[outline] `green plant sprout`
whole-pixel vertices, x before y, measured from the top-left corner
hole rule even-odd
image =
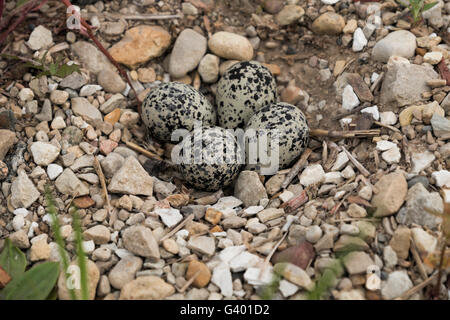
[[[405,3],[404,0],[397,0],[398,3],[408,8],[411,13],[413,20],[413,24],[417,24],[421,21],[422,17],[422,13],[432,8],[436,5],[438,4],[438,2],[426,3],[425,4],[425,0],[408,0],[408,3]]]

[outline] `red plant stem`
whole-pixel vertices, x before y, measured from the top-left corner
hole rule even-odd
[[[130,87],[133,91],[138,102],[138,113],[141,114],[141,107],[142,101],[140,101],[139,97],[126,72],[122,69],[118,63],[103,46],[100,42],[94,35],[91,27],[83,18],[79,17],[82,25],[86,30],[87,35],[95,44],[99,49],[117,69],[122,77],[126,80]],[[68,0],[60,0],[68,7],[72,6],[71,2]]]
[[[22,12],[21,16],[16,19],[9,27],[9,28],[0,35],[0,45],[1,45],[11,32],[24,20],[25,20],[26,16],[27,15],[29,11],[25,11],[27,12]]]

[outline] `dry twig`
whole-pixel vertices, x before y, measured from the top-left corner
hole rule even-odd
[[[102,186],[103,195],[107,205],[108,213],[109,215],[111,211],[111,207],[109,198],[106,185],[105,177],[103,173],[102,169],[97,157],[95,155],[93,165],[96,172],[100,180],[101,188]]]
[[[356,168],[357,167],[360,172],[366,177],[370,175],[370,172],[366,169],[364,167],[358,160],[351,155],[349,151],[348,152],[344,146],[341,146],[341,148],[347,155],[349,159],[353,164]]]
[[[307,160],[310,155],[312,151],[311,149],[307,148],[303,153],[300,158],[291,169],[285,178],[281,186],[282,190],[283,189],[287,188],[290,183],[293,179],[300,171],[305,165]]]

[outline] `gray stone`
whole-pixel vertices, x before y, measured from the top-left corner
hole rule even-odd
[[[74,113],[78,116],[80,116],[86,121],[92,125],[94,125],[99,122],[103,120],[101,112],[96,108],[85,98],[81,97],[79,97],[71,99],[71,106]]]
[[[257,173],[253,171],[242,171],[239,175],[235,185],[234,196],[240,199],[243,203],[245,207],[254,206],[258,205],[260,200],[268,197],[264,186],[261,182]]]
[[[169,71],[172,77],[176,78],[180,78],[196,68],[206,52],[207,46],[207,38],[191,29],[184,29],[179,35],[175,43],[170,57],[169,66]]]
[[[421,65],[399,63],[401,64],[388,65],[388,70],[383,81],[380,96],[380,103],[384,105],[393,104],[398,107],[418,103],[425,100],[421,94],[430,90],[426,83],[428,80],[437,79],[439,76],[432,68]]]
[[[35,51],[45,48],[49,48],[52,43],[53,43],[52,32],[40,24],[38,27],[34,28],[34,29],[30,35],[29,39],[27,43],[30,48]]]
[[[412,165],[412,169],[411,173],[417,174],[421,172],[423,170],[429,167],[431,164],[435,159],[435,158],[434,154],[428,151],[424,151],[426,152],[417,152],[412,154],[411,157]]]
[[[108,189],[111,192],[116,193],[120,193],[136,195],[144,195],[151,196],[153,193],[153,179],[144,169],[136,158],[131,156],[126,158],[124,163],[118,172],[115,173],[109,184]]]
[[[199,237],[192,238],[192,237],[189,239],[188,246],[189,249],[196,251],[200,253],[208,256],[212,256],[215,252],[215,242],[214,238],[209,237],[205,236],[197,236]]]
[[[220,60],[217,56],[210,54],[206,54],[201,60],[198,67],[198,71],[201,77],[203,82],[208,83],[213,83],[217,81],[218,80],[219,72],[219,64]]]
[[[36,188],[33,183],[28,177],[25,171],[19,170],[17,178],[12,182],[11,187],[11,203],[14,208],[28,208],[39,198],[40,194]]]
[[[409,225],[413,223],[433,229],[437,227],[441,220],[441,219],[425,211],[426,208],[443,213],[443,202],[438,192],[428,192],[422,183],[417,183],[408,190],[406,200],[406,204],[399,212],[396,217],[398,222],[405,225]]]
[[[102,225],[98,225],[88,229],[83,233],[84,239],[85,241],[93,240],[95,244],[99,245],[101,244],[105,244],[109,242],[111,237],[111,234],[109,230],[106,226]]]
[[[111,152],[113,153],[110,153],[104,158],[100,161],[102,168],[105,177],[110,178],[121,168],[125,160],[121,155],[115,152]]]
[[[344,263],[345,268],[350,275],[363,274],[367,273],[367,268],[372,265],[374,264],[374,262],[370,256],[366,253],[361,251],[353,251],[346,255],[343,260],[343,265]]]
[[[416,38],[414,34],[408,31],[404,30],[399,30],[388,34],[388,35],[376,43],[373,49],[372,54],[372,58],[377,61],[383,62],[387,62],[391,56],[400,56],[406,58],[410,58],[414,56],[416,47]]]
[[[89,194],[89,189],[86,184],[79,180],[71,169],[66,168],[60,176],[56,179],[55,184],[56,187],[59,192],[75,197],[81,196]]]
[[[16,139],[16,137],[15,133],[9,130],[4,129],[0,129],[0,161],[2,161],[10,149],[15,143]]]
[[[412,288],[413,284],[408,275],[406,269],[401,271],[395,271],[389,274],[388,279],[384,285],[381,290],[382,297],[387,300],[396,298],[400,296],[408,290]]]
[[[126,87],[126,83],[118,73],[110,69],[106,69],[99,72],[97,78],[99,85],[103,87],[106,92],[113,93],[121,93],[124,91]]]
[[[93,73],[97,74],[101,71],[107,69],[114,70],[114,66],[110,63],[106,56],[93,45],[88,42],[84,41],[79,41],[71,45],[71,50],[77,55],[81,63],[89,70]],[[85,84],[85,83],[78,87],[78,88]]]
[[[124,247],[131,252],[137,255],[148,258],[152,262],[158,261],[160,257],[160,253],[158,244],[153,235],[152,231],[148,228],[141,225],[133,226],[128,228],[123,232],[122,237]]]
[[[126,99],[125,98],[122,94],[118,93],[112,96],[105,102],[100,106],[100,110],[105,114],[107,114],[113,111],[114,109],[123,107],[126,103]]]
[[[117,289],[120,289],[128,283],[135,279],[136,273],[142,268],[143,262],[141,258],[134,256],[126,256],[118,262],[110,272],[108,276],[109,281],[112,286]]]
[[[435,136],[439,137],[450,134],[450,120],[447,119],[441,116],[436,113],[434,113],[431,119],[431,123]]]
[[[75,90],[76,90],[80,88],[87,83],[87,79],[80,73],[76,72],[74,72],[62,79],[62,80],[59,85],[63,88],[69,88]]]

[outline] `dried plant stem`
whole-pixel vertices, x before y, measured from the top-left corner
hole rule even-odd
[[[194,275],[194,276],[187,281],[184,286],[180,289],[177,288],[177,289],[179,293],[183,293],[195,280],[200,274],[201,270],[198,270]]]
[[[349,159],[358,169],[362,174],[366,177],[370,175],[370,172],[362,166],[362,164],[358,161],[351,155],[349,151],[348,152],[344,146],[341,146],[341,148],[347,155]]]
[[[293,179],[300,171],[305,165],[308,158],[312,152],[312,150],[308,148],[303,152],[303,153],[300,158],[291,169],[287,175],[281,186],[282,190],[283,189],[287,188],[290,183]]]
[[[388,125],[382,124],[382,123],[378,121],[374,121],[375,124],[379,126],[387,128],[395,132],[401,133],[399,132],[401,132],[398,128]]]
[[[394,299],[395,300],[405,300],[409,298],[412,295],[424,288],[428,285],[437,277],[437,273],[429,277],[425,280],[423,282],[407,291],[400,296]]]
[[[417,250],[417,247],[415,242],[414,239],[411,239],[411,251],[414,259],[416,263],[421,276],[424,280],[428,277],[424,267],[423,263]]]
[[[141,153],[149,158],[157,159],[158,160],[162,160],[162,158],[156,154],[153,153],[143,148],[136,144],[129,141],[125,141],[126,145],[135,151]]]
[[[134,20],[159,20],[176,19],[180,19],[184,17],[181,15],[166,15],[146,14],[121,14],[109,13],[104,15],[105,16],[109,18],[117,19]]]
[[[312,129],[309,133],[313,136],[319,137],[342,138],[362,138],[379,136],[381,132],[380,131],[379,129],[363,130],[341,131],[330,130],[316,129]]]
[[[99,177],[101,186],[102,188],[103,195],[105,199],[107,205],[108,213],[109,215],[111,212],[111,207],[107,190],[106,184],[105,177],[103,173],[102,169],[97,157],[94,157],[94,160],[93,165],[96,172]]]
[[[177,232],[188,223],[193,220],[194,216],[194,214],[192,214],[187,217],[169,232],[158,241],[160,243],[169,238]]]

